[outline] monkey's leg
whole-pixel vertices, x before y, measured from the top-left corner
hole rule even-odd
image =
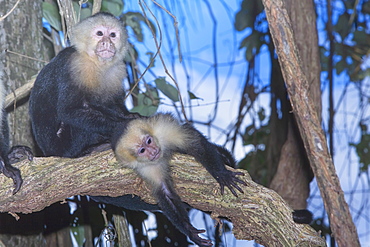
[[[23,182],[20,172],[18,169],[8,164],[8,161],[5,161],[1,156],[0,159],[0,170],[6,177],[11,178],[12,178],[14,183],[14,187],[13,194],[17,193],[19,190]]]
[[[173,190],[171,185],[167,185],[166,183],[162,183],[160,187],[156,189],[153,193],[158,201],[159,206],[162,210],[164,215],[176,226],[179,231],[186,235],[196,244],[202,247],[212,246],[211,240],[203,239],[197,235],[206,231],[204,230],[199,230],[193,227],[190,222],[188,215],[188,213],[185,208],[180,198],[174,190]]]

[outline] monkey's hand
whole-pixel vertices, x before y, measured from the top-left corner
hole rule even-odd
[[[242,180],[236,177],[239,175],[244,177],[244,173],[240,172],[235,172],[225,169],[225,170],[217,172],[214,177],[220,185],[221,189],[221,193],[223,196],[225,186],[231,191],[234,196],[238,197],[236,190],[237,190],[241,193],[243,193],[243,190],[239,187],[238,183],[239,183],[246,186],[247,184]]]
[[[30,161],[34,160],[33,159],[33,154],[30,148],[26,146],[16,145],[18,146],[13,146],[10,150],[8,154],[8,157],[10,164],[13,164],[25,159],[26,158]]]
[[[2,158],[0,156],[0,170],[6,177],[11,178],[13,179],[14,185],[13,195],[18,192],[23,182],[20,172],[17,168],[13,167],[9,164],[6,164]]]

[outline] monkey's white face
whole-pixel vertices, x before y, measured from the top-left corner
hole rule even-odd
[[[92,29],[91,34],[92,38],[96,41],[96,46],[95,50],[89,52],[93,53],[94,54],[89,54],[90,56],[95,55],[97,55],[100,60],[111,60],[115,55],[117,51],[118,46],[121,44],[121,34],[119,29],[113,27],[107,27],[102,25],[100,26],[96,26],[96,27]]]
[[[156,144],[156,140],[150,135],[145,135],[142,139],[137,148],[137,152],[138,160],[141,160],[142,162],[149,161],[155,161],[159,159],[161,155],[161,151],[160,147]]]

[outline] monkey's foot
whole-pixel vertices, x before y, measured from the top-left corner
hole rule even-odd
[[[14,194],[18,192],[23,182],[20,172],[17,168],[13,167],[9,164],[7,165],[5,164],[3,159],[0,157],[0,170],[6,177],[11,178],[12,178],[14,183],[14,187],[13,194]]]
[[[16,163],[23,160],[27,158],[30,162],[31,161],[33,160],[33,154],[30,148],[26,146],[16,145],[18,146],[13,146],[10,150],[8,154],[9,163],[12,164]]]
[[[198,236],[198,234],[203,233],[206,231],[204,230],[199,230],[193,227],[191,227],[189,235],[188,235],[190,239],[191,240],[196,244],[202,247],[212,246],[212,241],[210,240],[204,239]]]
[[[313,219],[313,215],[312,214],[309,210],[305,209],[300,209],[302,210],[294,210],[293,214],[293,218],[294,222],[301,224],[309,224],[311,223]]]

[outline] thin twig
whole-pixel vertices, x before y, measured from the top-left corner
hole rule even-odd
[[[17,6],[19,4],[20,0],[17,0],[17,1],[13,7],[8,13],[1,17],[0,16],[0,21],[3,21],[6,17],[7,19],[7,15],[8,17],[14,10]]]
[[[25,55],[15,52],[8,50],[10,49],[5,49],[6,54],[7,53],[16,55],[22,57],[32,60],[45,63],[48,63],[48,61],[43,60],[35,58]]]
[[[154,41],[157,48],[157,51],[155,55],[152,60],[153,62],[157,55],[159,55],[162,65],[164,68],[166,74],[168,75],[175,85],[178,91],[179,100],[181,105],[181,110],[185,120],[186,121],[188,122],[182,97],[179,86],[175,79],[173,77],[169,72],[162,56],[160,50],[162,43],[162,31],[161,31],[159,23],[157,19],[144,0],[139,0],[139,6],[140,6],[142,10],[147,23],[154,37]],[[160,42],[157,41],[155,33],[150,24],[145,12],[143,5],[143,3],[150,13],[155,20],[156,23],[158,27],[159,33],[159,38]]]

